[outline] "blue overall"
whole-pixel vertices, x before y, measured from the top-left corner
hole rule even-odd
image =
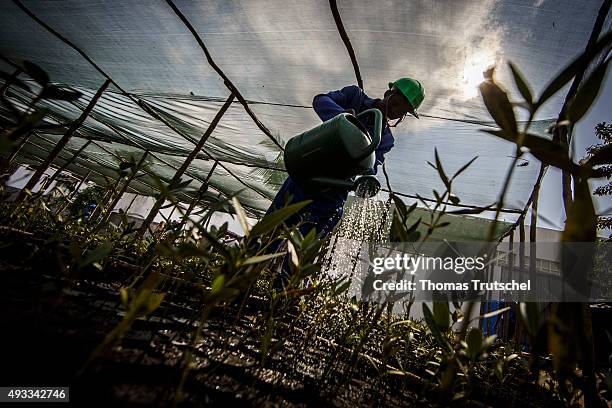
[[[314,200],[299,213],[284,221],[287,226],[297,225],[301,221],[305,222],[298,228],[304,236],[314,227],[319,237],[323,238],[330,234],[341,218],[344,204],[348,196],[349,190],[341,188],[327,188],[323,190],[314,192],[305,190],[294,182],[289,175],[281,187],[266,214],[283,207],[288,204],[308,200]],[[313,108],[322,121],[329,120],[338,114],[350,109],[354,110],[356,114],[373,107],[377,100],[369,97],[355,84],[329,93],[316,95],[313,100]],[[376,156],[375,166],[368,174],[376,174],[378,165],[384,163],[384,155],[394,146],[394,138],[388,126],[383,122],[381,141],[375,152]],[[371,114],[359,119],[370,133],[374,133],[374,121]],[[285,200],[290,196],[292,196],[290,201]]]

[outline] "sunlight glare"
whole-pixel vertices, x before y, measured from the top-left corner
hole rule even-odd
[[[495,64],[495,57],[485,51],[480,51],[466,57],[463,70],[462,85],[462,92],[464,97],[469,99],[478,96],[478,85],[484,80],[483,73],[486,69]]]

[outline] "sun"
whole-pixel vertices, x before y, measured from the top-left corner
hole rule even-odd
[[[484,50],[480,50],[470,55],[466,54],[465,60],[462,73],[461,84],[461,90],[462,96],[466,99],[470,99],[478,96],[478,85],[484,80],[483,73],[485,70],[495,64],[496,60],[495,55]]]

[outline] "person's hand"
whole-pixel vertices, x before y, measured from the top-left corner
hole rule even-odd
[[[354,109],[347,109],[343,112],[348,113],[349,113],[353,115],[354,116],[356,116],[356,113]]]

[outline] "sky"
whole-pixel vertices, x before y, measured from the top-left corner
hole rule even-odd
[[[443,188],[436,171],[428,167],[436,148],[450,174],[478,154],[478,160],[457,180],[455,192],[465,204],[490,205],[496,200],[512,157],[514,145],[478,131],[479,126],[429,118],[425,115],[453,118],[490,120],[476,87],[488,65],[497,64],[496,79],[507,87],[514,101],[518,95],[506,62],[513,61],[523,72],[537,95],[558,69],[583,49],[602,0],[461,0],[413,1],[389,0],[374,8],[363,7],[363,2],[346,0],[339,4],[345,27],[356,52],[367,95],[381,97],[389,81],[406,75],[421,79],[427,91],[421,120],[405,121],[397,130],[395,147],[387,156],[387,165],[395,191],[432,197],[432,188]],[[287,4],[282,0],[256,0],[243,2],[179,1],[182,10],[202,36],[215,61],[248,100],[265,103],[249,105],[256,115],[282,143],[321,122],[309,106],[314,95],[354,84],[354,71],[325,0]],[[199,138],[214,116],[228,92],[218,74],[206,62],[193,37],[162,0],[145,8],[134,2],[84,1],[26,2],[38,16],[75,43],[127,91],[139,95],[186,126],[190,136]],[[37,25],[11,2],[0,2],[0,53],[16,61],[27,59],[44,66],[54,81],[85,88],[91,96],[104,79],[72,49]],[[237,103],[228,110],[207,143],[207,149],[222,160],[259,163],[276,159],[279,152]],[[189,152],[193,145],[145,115],[135,106],[115,95],[103,97],[93,112],[146,147]],[[217,169],[212,181],[215,186],[234,195],[248,181],[250,189],[238,195],[245,206],[264,210],[270,202],[254,191],[275,192],[250,166],[227,165],[237,177]],[[546,176],[540,201],[541,225],[562,230],[564,218],[560,204],[560,175],[552,167]],[[599,101],[576,128],[576,150],[580,159],[586,147],[594,143],[593,126],[600,121],[609,120],[611,86],[608,80]],[[517,209],[531,190],[539,165],[535,160],[526,167],[516,167],[506,205]],[[555,118],[567,90],[562,90],[541,109],[541,119]],[[80,131],[89,136],[101,133],[117,142],[115,133],[93,121]],[[195,160],[189,171],[203,179],[213,165],[211,161]],[[115,165],[107,153],[90,146],[86,153],[104,166]],[[156,172],[171,175],[175,170],[157,163]],[[598,200],[600,209],[608,207],[603,200]],[[69,146],[73,149],[81,146],[75,142]],[[72,108],[63,113],[77,114]]]
[[[586,148],[598,142],[594,132],[595,125],[601,122],[612,122],[612,82],[609,71],[597,100],[589,111],[576,126],[574,131],[575,151],[574,162],[586,156]],[[559,205],[561,194],[561,172],[555,168],[549,168],[543,183],[539,201],[539,211],[541,216],[538,222],[544,227],[562,230],[564,225],[565,217],[563,206]],[[607,214],[612,214],[612,196],[593,196],[595,200],[596,210],[600,214],[607,210]],[[605,179],[591,180],[592,189],[606,183]],[[607,237],[611,231],[602,231]]]

